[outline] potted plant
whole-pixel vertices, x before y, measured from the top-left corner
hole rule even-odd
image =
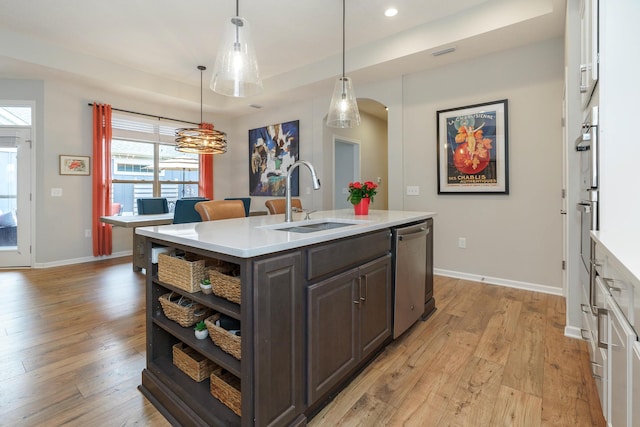
[[[208,334],[208,330],[204,321],[200,321],[194,326],[195,334],[196,338],[201,340],[207,338]]]
[[[212,292],[212,285],[210,279],[206,278],[201,281],[200,286],[201,289],[204,294],[211,294]]]
[[[370,181],[366,181],[362,183],[358,182],[351,182],[348,187],[349,193],[347,200],[351,202],[354,206],[354,211],[356,215],[367,215],[368,213],[369,203],[373,202],[374,197],[377,193],[377,189],[378,185]]]

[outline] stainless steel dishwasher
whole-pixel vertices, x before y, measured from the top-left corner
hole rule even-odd
[[[393,339],[397,338],[416,322],[423,314],[425,310],[425,292],[427,281],[427,237],[430,230],[426,221],[409,226],[393,229],[394,261],[394,316]]]

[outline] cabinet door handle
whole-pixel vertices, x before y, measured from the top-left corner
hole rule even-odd
[[[588,66],[586,64],[582,64],[581,66],[580,64],[580,93],[586,93],[588,90],[587,84],[586,86],[585,81],[586,74],[588,70]]]
[[[597,345],[598,347],[603,349],[607,349],[608,347],[607,343],[603,342],[600,338],[601,334],[601,316],[605,315],[609,315],[607,310],[602,308],[598,308],[597,311]]]
[[[359,286],[359,290],[360,300],[364,302],[365,300],[366,302],[367,294],[367,280],[366,276],[362,276],[360,277]],[[364,281],[364,295],[363,297],[362,286]]]
[[[582,339],[586,341],[591,341],[591,337],[589,335],[587,330],[583,329],[580,330],[580,331]],[[584,335],[587,334],[586,336]]]
[[[602,277],[602,278],[607,284],[607,286],[610,292],[616,292],[620,293],[624,290],[621,287],[611,286],[608,284],[619,284],[626,285],[624,281],[617,279]]]

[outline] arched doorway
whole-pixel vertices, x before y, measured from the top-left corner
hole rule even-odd
[[[331,195],[325,198],[325,205],[334,209],[338,209],[346,207],[339,201],[348,197],[345,189],[349,182],[356,180],[376,182],[379,186],[372,209],[388,210],[388,132],[386,107],[381,103],[375,100],[364,98],[358,98],[358,106],[361,117],[360,127],[348,129],[338,129],[324,126],[324,140],[330,154],[330,158],[325,158],[332,169],[323,174],[331,179],[326,188],[331,188]]]

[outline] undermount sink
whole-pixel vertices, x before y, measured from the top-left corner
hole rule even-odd
[[[298,233],[310,233],[329,230],[344,227],[367,223],[371,221],[361,220],[348,220],[329,218],[322,219],[298,221],[294,222],[265,225],[258,228]]]
[[[346,226],[355,225],[351,223],[335,222],[320,222],[322,223],[317,223],[305,225],[301,225],[293,226],[282,228],[277,228],[277,230],[283,231],[303,233],[310,233],[318,231],[327,230]]]

